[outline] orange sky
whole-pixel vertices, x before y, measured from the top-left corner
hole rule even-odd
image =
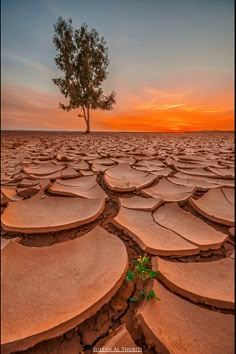
[[[218,87],[213,90],[206,89],[201,91],[201,84],[197,85],[194,89],[189,89],[189,84],[178,84],[179,89],[171,90],[167,89],[163,90],[150,87],[146,87],[135,90],[126,89],[120,82],[117,94],[117,103],[112,111],[92,111],[91,118],[91,130],[97,130],[130,131],[166,131],[168,132],[206,130],[234,130],[233,88],[231,80],[225,80],[221,87]],[[28,129],[85,130],[85,124],[83,118],[77,118],[78,110],[67,112],[58,109],[58,101],[65,102],[63,97],[59,93],[55,93],[36,90],[32,88],[20,87],[13,86],[2,89],[2,129]]]

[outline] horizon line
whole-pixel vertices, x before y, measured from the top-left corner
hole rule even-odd
[[[126,131],[118,130],[120,131],[108,130],[93,130],[89,133],[97,133],[101,132],[108,133],[187,133],[208,132],[233,132],[236,130],[232,129],[227,129],[229,130],[221,129],[204,129],[206,130],[201,130],[181,131]],[[1,129],[1,132],[70,132],[81,133],[85,133],[85,131],[83,130],[75,130],[57,129],[59,130],[53,129]]]

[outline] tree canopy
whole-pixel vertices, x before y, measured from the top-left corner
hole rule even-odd
[[[73,28],[71,18],[67,21],[60,17],[54,27],[54,34],[53,41],[55,45],[57,54],[56,53],[55,62],[59,70],[63,72],[63,76],[58,78],[54,78],[53,81],[58,87],[61,92],[70,102],[66,105],[59,102],[59,107],[64,110],[68,111],[79,108],[82,112],[77,116],[84,117],[86,124],[86,132],[90,133],[90,111],[98,109],[101,110],[112,110],[116,95],[114,91],[108,95],[104,95],[102,87],[103,81],[107,78],[108,74],[107,68],[109,64],[108,51],[104,38],[99,36],[98,32],[93,28],[90,32],[87,25],[83,24],[79,30]]]

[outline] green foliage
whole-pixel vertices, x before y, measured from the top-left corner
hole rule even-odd
[[[128,270],[126,277],[127,282],[128,281],[133,281],[137,282],[139,278],[140,279],[141,279],[143,286],[146,279],[154,279],[161,272],[157,271],[154,271],[150,269],[146,266],[150,258],[149,256],[147,257],[143,257],[139,256],[137,260],[133,260],[131,261],[135,266],[133,272],[132,270]],[[148,292],[146,292],[143,288],[140,292],[140,296],[136,298],[132,298],[128,299],[132,302],[136,302],[141,298],[145,298],[148,300],[153,299],[160,300],[156,295],[153,289]]]
[[[108,49],[105,41],[103,37],[99,37],[98,32],[93,28],[90,32],[87,25],[83,24],[79,30],[73,28],[71,18],[67,22],[60,16],[57,22],[54,26],[54,34],[53,41],[55,45],[57,53],[55,58],[55,62],[59,70],[63,72],[63,76],[58,78],[54,78],[53,81],[58,87],[62,94],[69,100],[69,104],[65,105],[59,102],[59,107],[64,110],[69,111],[77,108],[81,109],[81,114],[77,115],[84,118],[87,125],[87,132],[90,132],[90,110],[111,110],[115,100],[115,91],[105,97],[101,85],[108,75],[107,68],[109,64],[108,53]]]
[[[126,280],[128,281],[132,281],[134,277],[134,273],[130,270],[129,269],[126,276]]]
[[[159,300],[161,299],[157,297],[153,289],[152,290],[151,289],[147,295],[146,293],[146,296],[147,300],[151,299],[155,299],[154,298],[158,300]]]
[[[129,300],[131,301],[129,302],[137,302],[139,299],[139,297],[135,298],[131,297]]]

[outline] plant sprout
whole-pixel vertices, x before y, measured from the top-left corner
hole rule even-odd
[[[149,301],[151,299],[161,300],[156,296],[156,295],[153,289],[148,292],[147,293],[145,289],[144,291],[144,281],[147,279],[153,279],[161,272],[157,271],[154,271],[146,267],[147,264],[150,258],[150,256],[146,257],[146,256],[143,257],[139,256],[136,260],[132,260],[132,262],[135,266],[134,271],[130,270],[129,269],[126,276],[126,280],[129,282],[132,281],[137,282],[140,278],[143,286],[143,290],[140,291],[139,297],[135,298],[131,297],[130,300],[132,302],[136,302],[141,298],[145,298]]]

